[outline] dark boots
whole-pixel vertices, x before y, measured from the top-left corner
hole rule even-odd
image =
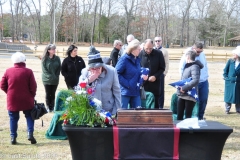
[[[14,145],[18,142],[16,142],[16,137],[11,137],[11,144]]]
[[[35,138],[33,136],[33,132],[28,132],[28,139],[31,143],[32,144],[36,144],[37,142]]]

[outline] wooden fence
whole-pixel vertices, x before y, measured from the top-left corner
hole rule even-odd
[[[208,50],[204,50],[204,51],[207,61],[222,62],[226,62],[230,57],[231,59],[232,55],[231,51],[225,52],[218,52],[216,49],[216,52],[209,52]],[[180,60],[183,54],[183,51],[181,50],[176,50],[172,49],[168,51],[169,55],[169,59],[172,60]],[[24,50],[20,51],[26,54],[26,56],[32,56],[36,57],[41,58],[43,51],[39,50],[32,51],[26,50]],[[66,50],[62,49],[64,50],[56,50],[56,55],[63,58],[66,57]],[[86,51],[78,50],[78,55],[85,59],[87,58],[88,51]],[[101,56],[104,57],[110,57],[110,55],[111,51],[103,50],[98,50],[101,52]],[[0,55],[4,55],[7,56],[12,55],[9,53],[0,53]],[[29,53],[32,52],[34,53]],[[1,49],[0,51],[1,52]]]

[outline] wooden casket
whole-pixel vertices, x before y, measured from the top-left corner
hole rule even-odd
[[[154,127],[160,128],[158,127],[173,127],[172,112],[172,111],[165,109],[161,109],[143,110],[129,110],[125,109],[127,110],[119,110],[117,113],[117,126],[120,127]]]

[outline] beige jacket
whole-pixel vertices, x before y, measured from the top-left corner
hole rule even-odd
[[[166,77],[167,72],[168,74],[169,64],[169,58],[168,51],[164,48],[162,47],[160,50],[162,51],[165,62],[165,69],[164,74]]]

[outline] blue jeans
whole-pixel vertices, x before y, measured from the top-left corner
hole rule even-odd
[[[165,76],[163,73],[160,77],[160,88],[159,103],[159,108],[163,108],[164,106],[164,86]]]
[[[141,106],[141,101],[140,96],[129,96],[121,95],[122,104],[122,108],[126,109],[128,108],[128,104],[130,104],[130,108],[135,108],[139,106]]]
[[[8,112],[10,119],[10,129],[11,133],[10,136],[13,137],[17,137],[18,121],[20,116],[19,115],[19,111],[8,111]],[[25,116],[27,123],[28,132],[33,132],[34,130],[34,121],[31,117],[31,110],[26,110],[22,112],[26,115]]]
[[[199,112],[198,119],[203,119],[204,114],[206,107],[208,99],[209,91],[209,85],[208,80],[205,81],[198,84],[198,89],[199,105]]]

